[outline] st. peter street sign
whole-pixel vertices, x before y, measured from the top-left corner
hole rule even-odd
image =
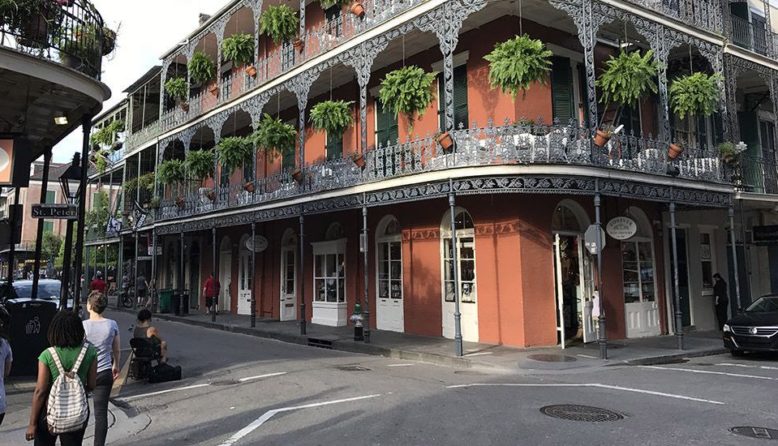
[[[76,220],[78,215],[78,210],[75,205],[59,204],[32,204],[32,217],[35,218],[58,219]]]

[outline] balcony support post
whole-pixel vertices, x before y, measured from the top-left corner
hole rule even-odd
[[[179,235],[180,249],[178,278],[177,283],[178,281],[179,306],[178,310],[180,315],[183,315],[185,306],[183,296],[184,296],[185,286],[185,269],[184,265],[185,259],[185,242],[183,229]]]
[[[368,256],[369,251],[368,230],[368,210],[366,204],[366,194],[363,193],[362,202],[363,202],[362,211],[362,222],[363,224],[361,245],[363,260],[363,289],[364,293],[363,298],[363,311],[365,322],[363,333],[364,341],[366,343],[370,343],[370,324],[369,283]]]
[[[659,141],[666,145],[670,143],[672,138],[669,117],[668,92],[667,65],[670,49],[664,35],[666,29],[660,25],[657,29],[657,34],[654,45],[655,59],[659,65],[658,76],[658,87],[659,99],[658,116],[660,125],[659,130]]]
[[[453,179],[449,179],[449,189],[448,200],[450,216],[451,254],[452,274],[454,285],[454,331],[455,355],[461,358],[464,354],[463,347],[463,337],[461,327],[461,321],[459,279],[459,273],[458,244],[456,222],[456,201],[453,183]]]
[[[675,334],[677,342],[677,347],[680,351],[684,349],[684,337],[682,321],[683,315],[681,308],[680,297],[679,275],[678,258],[677,234],[676,219],[676,203],[671,200],[669,207],[671,235],[671,242],[673,266],[673,283],[675,327]],[[671,199],[674,200],[673,193],[671,189]]]
[[[77,312],[80,306],[81,282],[82,264],[84,245],[84,237],[86,230],[85,226],[86,200],[88,182],[89,152],[89,143],[91,128],[92,116],[84,115],[82,119],[83,140],[82,145],[81,171],[80,188],[80,195],[78,201],[78,223],[76,236],[75,269],[75,279],[74,310]]]
[[[765,22],[765,51],[768,57],[772,57],[773,53],[773,48],[774,44],[772,36],[771,17],[771,9],[769,0],[762,0]]]
[[[735,230],[735,223],[734,219],[735,213],[734,207],[732,203],[728,209],[730,243],[732,252],[733,266],[734,271],[731,273],[734,278],[735,294],[737,309],[738,310],[742,309],[741,302],[741,298],[739,278],[739,270],[736,241]]]
[[[299,225],[299,258],[298,262],[299,266],[299,275],[297,287],[299,291],[300,311],[300,331],[301,335],[306,335],[307,330],[306,323],[305,285],[305,267],[304,269],[305,261],[304,256],[305,252],[304,247],[304,209],[302,204],[300,208]]]
[[[255,285],[256,263],[256,223],[252,221],[251,228],[251,269],[249,274],[251,296],[250,307],[251,314],[250,317],[250,325],[253,329],[256,325],[256,289]]]
[[[597,228],[597,232],[598,236],[596,241],[597,255],[597,274],[598,308],[599,312],[598,323],[598,341],[600,353],[600,359],[607,360],[608,356],[607,349],[607,336],[606,313],[604,299],[604,289],[602,275],[602,243],[603,241],[601,236],[602,232],[601,207],[601,195],[599,191],[599,181],[595,179],[595,185],[596,191],[594,199],[595,211],[595,224]]]
[[[217,281],[220,274],[219,265],[217,256],[216,233],[216,227],[211,228],[212,238],[212,270],[214,273],[214,277]],[[218,310],[219,304],[219,297],[218,295],[213,298],[217,300],[213,304],[213,308],[209,309],[211,316],[211,321],[216,323],[216,314]],[[221,295],[221,286],[219,292]]]
[[[724,96],[724,100],[731,111],[730,116],[722,115],[722,120],[724,124],[724,130],[729,132],[729,137],[725,133],[725,138],[728,138],[736,144],[740,139],[739,121],[737,113],[737,79],[740,69],[734,64],[732,56],[728,56],[724,62],[725,83]]]
[[[352,50],[351,57],[344,60],[344,64],[350,66],[355,70],[359,87],[360,97],[360,121],[359,125],[360,129],[360,149],[362,154],[366,156],[366,151],[368,143],[367,124],[367,88],[370,80],[372,67],[375,57],[388,46],[388,41],[381,41],[381,39],[373,39],[360,45]]]
[[[37,231],[35,252],[33,278],[31,294],[31,299],[37,299],[38,291],[43,234],[45,219],[39,218],[37,222]],[[44,152],[44,159],[41,190],[40,197],[40,203],[46,203],[50,163],[52,155],[52,150],[50,149]],[[53,259],[47,259],[50,261]]]
[[[299,0],[299,29],[298,38],[304,42],[305,38],[306,26],[306,0]]]
[[[225,15],[216,22],[213,27],[213,32],[215,33],[217,41],[217,53],[216,64],[217,70],[216,77],[216,81],[218,89],[218,97],[217,102],[220,103],[228,99],[223,97],[223,78],[221,69],[222,65],[222,43],[224,39],[225,29],[230,17],[229,15]]]
[[[307,71],[302,73],[292,80],[289,86],[289,90],[295,94],[298,104],[299,121],[298,124],[299,160],[298,168],[303,171],[305,164],[305,126],[306,110],[308,102],[308,97],[311,85],[320,74]]]
[[[151,277],[151,290],[153,298],[152,301],[152,312],[158,312],[159,299],[157,293],[156,280],[157,282],[157,233],[156,228],[152,228],[152,253],[151,264],[152,268]]]

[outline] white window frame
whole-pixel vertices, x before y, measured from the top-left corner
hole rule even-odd
[[[657,278],[656,261],[654,241],[653,243],[653,238],[637,236],[621,242],[621,244],[634,244],[636,248],[636,253],[637,273],[638,279],[639,301],[630,303],[642,303],[646,302],[643,295],[643,280],[640,269],[640,243],[647,243],[650,245],[651,259],[651,265],[653,273],[653,288],[654,298],[653,302],[659,302]],[[624,274],[622,270],[622,283],[624,283]],[[626,300],[623,304],[629,304]]]
[[[346,238],[338,240],[312,243],[313,249],[313,268],[312,272],[314,293],[313,296],[313,302],[317,305],[332,305],[339,304],[343,305],[347,304],[347,289],[346,282],[347,278],[346,259]],[[343,256],[343,272],[342,277],[325,275],[321,276],[316,276],[316,266],[319,258],[325,255],[325,268],[326,266],[326,256],[334,255],[336,259],[340,256]],[[336,301],[334,302],[326,301],[326,294],[323,300],[319,300],[319,294],[317,286],[317,281],[326,281],[335,279]],[[338,281],[343,281],[343,296],[340,296],[338,292],[339,286]],[[336,275],[337,273],[337,265],[336,267]]]
[[[716,257],[716,250],[715,227],[711,226],[699,226],[699,248],[700,270],[700,283],[702,295],[713,295],[713,282],[712,275],[716,273],[717,266]],[[705,286],[704,281],[702,264],[705,262],[711,263],[711,286]],[[707,234],[709,238],[709,259],[703,259],[702,237],[703,234]]]
[[[454,211],[455,213],[455,219],[461,213],[467,213],[473,223],[473,227],[464,229],[456,229],[457,244],[454,248],[456,252],[457,283],[455,285],[459,291],[459,298],[460,304],[476,305],[478,301],[477,292],[477,255],[476,250],[474,221],[471,214],[464,208],[456,207]],[[465,300],[462,293],[463,287],[462,271],[461,267],[462,259],[461,252],[464,238],[472,238],[473,262],[473,280],[465,282],[472,283],[472,291],[473,299],[469,300]],[[448,219],[445,223],[445,227],[441,229],[441,289],[443,297],[443,301],[447,303],[453,303],[455,300],[447,300],[446,279],[446,262],[452,259],[448,255],[446,248],[446,240],[452,240],[450,214],[447,214]]]
[[[389,269],[389,276],[388,280],[390,285],[389,295],[385,298],[402,301],[404,298],[403,262],[402,247],[402,234],[385,235],[386,227],[394,221],[399,222],[393,215],[385,216],[379,224],[375,243],[376,247],[376,266],[375,270],[376,278],[376,295],[378,299],[382,299],[380,285],[381,281],[380,274],[380,266],[383,260],[381,257],[381,244],[391,245],[393,243],[400,243],[400,255],[399,259],[400,265],[400,275],[399,279],[400,285],[400,295],[399,299],[393,299],[391,289],[391,282],[398,279],[391,279],[391,262],[395,261],[389,254],[389,260],[390,264]],[[390,253],[389,248],[386,252]]]

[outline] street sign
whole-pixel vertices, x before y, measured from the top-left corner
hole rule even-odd
[[[590,225],[586,231],[584,237],[584,243],[587,250],[593,255],[598,254],[597,247],[597,243],[598,229],[597,225]],[[600,250],[604,248],[606,244],[606,235],[604,230],[601,228],[599,229],[600,241]]]
[[[32,204],[32,217],[35,218],[58,219],[76,220],[78,216],[78,210],[75,205],[59,204]]]

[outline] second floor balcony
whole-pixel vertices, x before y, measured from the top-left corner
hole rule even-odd
[[[734,14],[731,16],[732,32],[732,42],[736,45],[773,59],[778,57],[776,53],[776,45],[778,34],[767,28],[765,21],[760,19],[750,21]]]

